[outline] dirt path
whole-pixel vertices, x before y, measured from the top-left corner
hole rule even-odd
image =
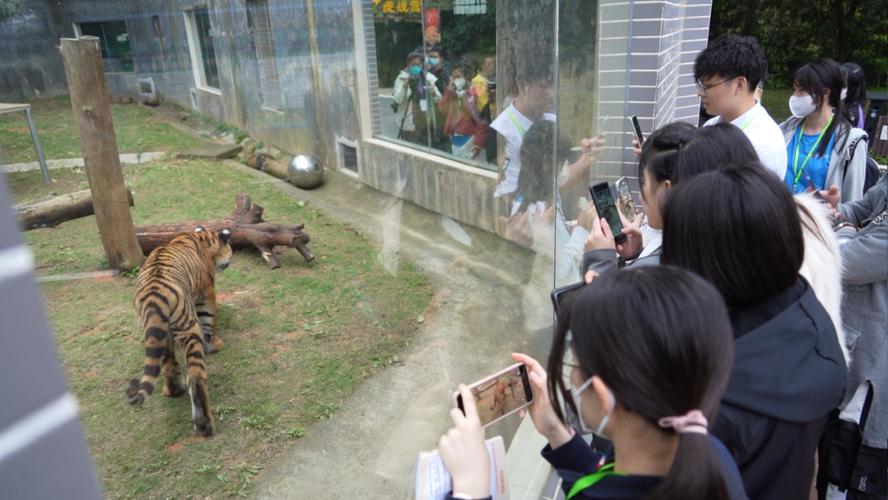
[[[255,498],[319,498],[323,497],[412,498],[414,465],[418,451],[433,448],[449,423],[450,393],[459,382],[470,381],[512,362],[508,353],[517,349],[537,355],[548,350],[549,335],[528,333],[520,303],[526,288],[516,277],[529,264],[528,255],[492,235],[463,226],[471,241],[471,248],[464,245],[466,234],[452,236],[453,221],[442,222],[442,217],[333,174],[323,188],[308,193],[256,172],[258,182],[272,182],[288,193],[356,227],[380,244],[380,258],[386,266],[396,266],[399,258],[411,259],[431,278],[437,293],[421,319],[424,325],[398,364],[365,381],[341,406],[333,419],[319,422],[277,462],[265,468],[255,483]],[[491,427],[487,433],[510,436],[519,423],[517,417]]]

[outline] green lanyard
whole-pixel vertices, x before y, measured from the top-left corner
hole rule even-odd
[[[523,136],[526,132],[525,128],[518,122],[517,118],[513,114],[511,109],[507,109],[507,114],[510,120],[518,131]]]
[[[623,475],[614,471],[614,463],[610,463],[603,466],[596,472],[582,477],[574,483],[567,496],[566,499],[570,500],[577,495],[588,488],[593,486],[599,482],[605,477],[613,475]]]
[[[758,115],[754,116],[754,117],[747,121],[748,122],[741,127],[740,126],[741,131],[745,132],[758,117]]]
[[[816,149],[824,134],[829,127],[833,119],[833,114],[829,119],[821,131],[814,144],[802,163],[801,167],[798,166],[798,159],[800,146],[802,139],[802,130],[804,126],[804,121],[798,126],[798,134],[793,161],[793,172],[794,176],[793,189],[794,191],[805,168],[813,153]]]

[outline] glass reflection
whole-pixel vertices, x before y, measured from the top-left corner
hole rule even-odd
[[[405,2],[383,1],[374,3],[374,22],[379,90],[379,98],[383,104],[374,118],[379,122],[382,137],[408,143],[412,146],[449,156],[494,170],[497,154],[495,134],[489,133],[489,126],[496,114],[496,30],[495,26],[496,4],[494,0],[457,1],[444,2]]]

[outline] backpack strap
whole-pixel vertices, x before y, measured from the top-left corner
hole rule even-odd
[[[853,158],[854,152],[858,144],[862,140],[867,142],[867,136],[864,134],[853,141],[848,149],[848,157],[845,162],[843,169],[843,173],[842,182],[844,182],[845,177],[847,173],[847,170]]]
[[[852,440],[850,444],[850,452],[847,459],[846,459],[839,484],[846,489],[850,483],[851,477],[856,466],[860,448],[872,401],[874,390],[872,382],[867,379],[864,383],[867,387],[867,392],[859,415],[857,432],[852,436]]]

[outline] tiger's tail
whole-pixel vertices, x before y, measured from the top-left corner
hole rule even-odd
[[[145,353],[143,373],[141,379],[134,378],[130,380],[129,385],[126,390],[127,402],[132,405],[140,405],[153,393],[157,379],[160,374],[162,359],[169,348],[169,317],[165,314],[155,305],[148,305],[142,315],[145,334]]]

